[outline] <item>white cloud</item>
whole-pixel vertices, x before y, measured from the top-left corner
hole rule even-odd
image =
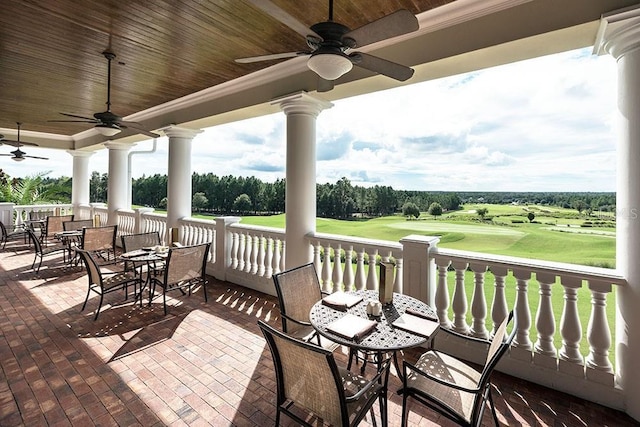
[[[515,63],[480,71],[337,101],[334,107],[321,113],[317,122],[317,182],[335,182],[344,175],[357,185],[390,185],[398,189],[436,190],[539,191],[615,191],[615,166],[616,64],[610,56],[591,56],[589,48]],[[270,115],[207,129],[194,140],[192,164],[193,171],[218,175],[255,176],[268,182],[285,176],[286,117],[282,113]],[[70,156],[66,153],[28,147],[29,154],[51,156],[51,161],[4,162],[3,169],[12,176],[21,176],[51,169],[51,176],[69,175]],[[134,155],[132,173],[134,177],[167,173],[167,138],[160,138],[155,155]],[[90,159],[90,170],[107,171],[107,153],[103,150]],[[152,144],[148,141],[138,145],[135,150],[148,150]]]

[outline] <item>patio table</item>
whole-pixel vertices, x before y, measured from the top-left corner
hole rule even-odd
[[[158,251],[154,248],[149,248],[147,249],[138,249],[121,254],[119,258],[126,263],[129,262],[133,263],[135,269],[140,268],[140,273],[142,276],[142,266],[146,265],[147,274],[139,293],[140,298],[140,302],[142,305],[142,293],[145,287],[149,284],[151,271],[155,271],[155,264],[158,262],[163,262],[167,258],[168,252],[162,251]]]

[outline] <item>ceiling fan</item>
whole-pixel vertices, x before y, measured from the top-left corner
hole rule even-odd
[[[93,117],[89,117],[66,113],[60,113],[62,115],[82,120],[49,120],[49,122],[67,122],[90,123],[95,124],[94,128],[103,135],[108,137],[116,135],[123,129],[130,128],[149,137],[156,138],[160,136],[142,128],[140,124],[135,122],[125,121],[119,116],[111,112],[111,102],[110,98],[111,92],[111,62],[117,56],[109,50],[105,50],[102,54],[108,60],[107,88],[107,110],[93,114]]]
[[[9,145],[18,148],[9,154],[0,154],[0,156],[11,156],[12,160],[17,161],[22,161],[26,158],[32,158],[37,159],[48,160],[48,158],[36,156],[29,156],[19,148],[26,145],[31,146],[37,146],[37,144],[28,142],[24,142],[20,141],[20,133],[21,123],[17,121],[17,140],[10,140],[4,139],[4,135],[0,135],[0,145],[3,144]]]
[[[402,9],[353,30],[339,23],[333,21],[333,0],[329,0],[329,8],[328,21],[317,23],[308,28],[294,17],[268,0],[250,0],[254,5],[305,37],[310,51],[304,51],[281,53],[236,59],[237,63],[248,63],[310,55],[307,66],[319,75],[320,79],[318,90],[322,92],[333,89],[333,81],[350,71],[354,64],[363,68],[403,82],[413,75],[414,70],[403,65],[361,52],[347,52],[351,49],[368,45],[383,40],[416,31],[419,27],[417,18],[408,10]]]

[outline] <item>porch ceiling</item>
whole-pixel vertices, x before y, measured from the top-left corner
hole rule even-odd
[[[63,119],[59,112],[88,115],[105,110],[107,62],[100,53],[110,46],[117,56],[113,64],[111,101],[113,111],[150,129],[159,129],[173,123],[203,126],[269,112],[269,101],[284,95],[304,90],[312,93],[316,89],[317,77],[306,68],[305,58],[244,64],[234,63],[235,58],[306,49],[303,37],[256,7],[248,0],[233,0],[204,2],[197,0],[143,2],[110,0],[28,0],[9,0],[3,2],[0,24],[0,133],[15,140],[15,122],[23,122],[21,138],[45,147],[65,149],[91,147],[105,140],[87,124],[51,123],[47,120]],[[593,44],[600,14],[637,3],[631,0],[484,0],[480,2],[469,0],[336,0],[333,18],[351,28],[356,28],[403,7],[420,16],[421,30],[408,36],[377,44],[363,50],[416,68],[416,74],[409,83],[519,59]],[[396,86],[397,82],[357,68],[336,82],[335,90],[320,95],[329,100]],[[271,0],[307,26],[326,20],[328,1]],[[488,49],[494,46],[508,46],[516,40],[531,40],[542,34],[555,34],[554,42],[520,44],[492,55]],[[142,139],[124,130],[117,138]]]

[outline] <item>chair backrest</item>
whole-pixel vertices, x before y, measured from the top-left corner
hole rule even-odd
[[[336,362],[331,351],[315,345],[298,340],[280,331],[261,321],[257,321],[269,346],[275,367],[277,387],[277,405],[279,406],[289,399],[297,405],[321,417],[324,421],[336,426],[349,425],[344,388]]]
[[[156,246],[161,244],[159,234],[156,230],[153,232],[141,233],[121,236],[122,248],[124,252],[128,252],[140,249],[147,247]]]
[[[198,278],[204,279],[206,271],[206,264],[211,243],[204,243],[198,245],[186,246],[170,248],[167,257],[165,271],[165,284],[172,284],[189,281]]]
[[[73,221],[75,215],[69,215],[57,216],[51,215],[53,216],[47,216],[46,221],[46,226],[45,231],[46,229],[45,237],[53,237],[57,233],[64,231],[63,228],[63,223],[69,221]]]
[[[93,227],[93,221],[90,219],[86,220],[78,220],[66,221],[62,223],[63,229],[63,231],[72,231],[81,230],[86,227],[89,227],[87,228]]]
[[[98,285],[102,287],[102,277],[100,268],[98,263],[93,256],[91,252],[81,249],[76,249],[76,251],[81,257],[84,262],[87,271],[89,283]]]
[[[82,249],[89,251],[103,251],[108,250],[115,251],[115,243],[116,239],[117,225],[113,225],[111,226],[95,227],[87,228],[83,228],[82,245]]]
[[[296,330],[305,327],[293,322],[288,322],[284,315],[301,322],[309,322],[309,314],[313,305],[322,298],[320,285],[314,265],[310,263],[274,275],[273,278],[279,302],[280,311],[283,314],[282,323],[284,331],[290,334],[295,334]]]
[[[30,211],[29,214],[29,219],[32,220],[43,220],[47,218],[48,216],[52,216],[54,215],[54,211],[50,210],[46,211]]]

